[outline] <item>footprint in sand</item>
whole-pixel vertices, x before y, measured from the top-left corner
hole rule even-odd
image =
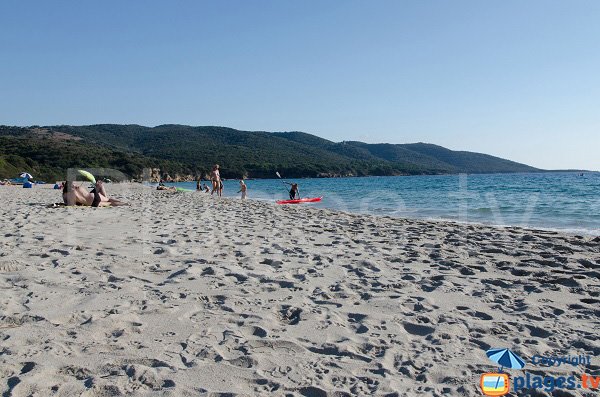
[[[3,260],[5,261],[0,261],[0,272],[2,273],[15,272],[21,269],[23,265],[19,262],[15,260]]]
[[[369,331],[369,328],[363,324],[363,320],[367,319],[367,315],[355,313],[349,313],[348,316],[348,321],[353,325],[354,329],[357,334],[363,334]]]
[[[435,332],[436,328],[435,327],[421,324],[407,322],[403,322],[403,327],[409,334],[417,336],[426,336]]]
[[[278,312],[278,316],[280,321],[288,325],[297,325],[301,321],[301,317],[302,309],[294,307],[287,305],[283,305]]]

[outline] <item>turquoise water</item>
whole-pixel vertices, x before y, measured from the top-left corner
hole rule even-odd
[[[325,196],[323,201],[312,206],[353,212],[392,216],[431,219],[445,219],[488,224],[521,226],[556,229],[585,234],[600,235],[600,173],[585,173],[582,177],[577,173],[533,173],[521,174],[455,175],[316,179],[299,179],[301,197]],[[247,180],[249,198],[270,201],[287,198],[286,190],[280,180]],[[224,196],[238,196],[239,185],[237,181],[224,181]],[[180,183],[176,186],[195,189],[195,183]]]

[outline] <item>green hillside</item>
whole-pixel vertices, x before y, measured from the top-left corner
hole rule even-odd
[[[163,125],[152,128],[135,125],[105,125],[77,126],[19,127],[0,126],[0,178],[14,177],[19,172],[28,171],[40,179],[52,180],[64,178],[65,169],[78,167],[116,169],[134,178],[140,178],[143,168],[159,168],[162,174],[186,179],[206,176],[214,163],[220,164],[224,178],[254,177],[259,178],[271,178],[277,170],[289,177],[346,176],[466,173],[527,172],[538,170],[533,167],[484,154],[451,150],[431,144],[368,144],[360,142],[334,142],[301,132],[286,132],[278,133],[242,131],[223,127],[194,127],[179,125]]]

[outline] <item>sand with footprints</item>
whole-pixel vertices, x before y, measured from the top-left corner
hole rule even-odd
[[[109,191],[132,206],[101,209],[83,208],[46,208],[47,204],[62,200],[59,192],[46,188],[0,187],[0,391],[3,396],[109,396],[132,395],[167,396],[480,396],[479,375],[496,369],[484,354],[489,347],[508,347],[526,358],[538,354],[600,354],[600,239],[538,230],[493,227],[359,215],[302,207],[279,206],[262,202],[212,198],[205,194],[159,192],[140,185],[108,185]],[[545,370],[544,374],[582,373],[581,368],[564,367]],[[588,373],[599,372],[600,357],[588,369]],[[583,395],[578,389],[563,395]]]

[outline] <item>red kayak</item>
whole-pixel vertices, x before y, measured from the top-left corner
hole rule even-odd
[[[322,199],[322,197],[315,197],[313,198],[304,198],[292,200],[279,200],[275,202],[278,204],[296,204],[305,203],[320,202]]]

